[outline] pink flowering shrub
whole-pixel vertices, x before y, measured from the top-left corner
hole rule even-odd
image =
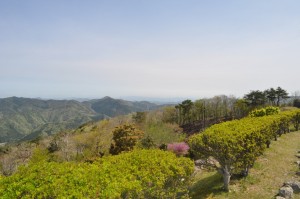
[[[187,154],[190,147],[184,142],[179,142],[181,143],[176,143],[168,144],[167,148],[168,150],[173,152],[174,153],[179,156],[181,155],[185,155]]]

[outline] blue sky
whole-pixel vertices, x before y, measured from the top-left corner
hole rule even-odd
[[[298,82],[300,69],[300,1],[296,0],[234,0],[188,1],[170,0],[110,0],[104,1],[28,0],[24,1],[10,0],[0,2],[0,97],[18,96],[27,97],[61,98],[76,97],[96,98],[106,96],[119,97],[130,96],[140,96],[166,98],[177,97],[209,97],[220,94],[233,95],[240,97],[251,90],[260,90],[280,86],[290,92],[300,91]]]

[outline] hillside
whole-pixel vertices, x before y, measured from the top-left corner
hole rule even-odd
[[[41,135],[49,135],[60,131],[77,127],[84,123],[91,121],[100,120],[107,117],[113,117],[118,115],[127,114],[132,112],[141,111],[157,108],[157,105],[147,102],[132,102],[123,100],[119,100],[108,97],[102,99],[80,102],[73,100],[46,100],[26,98],[11,97],[0,99],[0,143],[21,140],[28,140],[33,139]]]
[[[83,102],[83,104],[87,105],[89,107],[94,111],[100,114],[103,114],[109,117],[113,117],[119,115],[124,115],[132,112],[136,112],[152,110],[156,109],[158,106],[156,104],[144,101],[139,102],[135,102],[118,99],[114,99],[110,97],[107,96],[101,99],[97,99]]]

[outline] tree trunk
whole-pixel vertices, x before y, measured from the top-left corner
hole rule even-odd
[[[229,168],[226,164],[224,168],[221,168],[221,173],[223,177],[224,189],[227,191],[229,191],[229,184],[231,176],[229,169]]]
[[[277,101],[277,105],[279,108],[280,102],[280,98],[278,96]]]
[[[249,173],[249,167],[246,167],[242,172],[242,176],[245,177],[247,177]]]
[[[270,149],[270,143],[271,143],[269,139],[266,143],[268,149],[269,147]]]

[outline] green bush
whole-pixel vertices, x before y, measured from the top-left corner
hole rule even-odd
[[[143,137],[144,134],[145,133],[135,128],[135,126],[130,124],[126,124],[115,128],[117,129],[115,129],[113,132],[113,142],[111,145],[110,149],[110,153],[114,155],[121,153],[123,151],[128,151],[132,150],[138,141]]]
[[[155,148],[157,147],[154,142],[152,138],[149,136],[145,136],[147,137],[142,138],[138,144],[140,147],[140,148],[147,149]]]
[[[267,107],[265,107],[267,117],[269,115],[274,115],[279,113],[280,111],[279,107],[269,106]]]
[[[292,116],[292,122],[296,131],[300,130],[299,129],[300,121],[300,111],[295,111],[295,112]]]
[[[256,109],[250,112],[249,115],[251,117],[261,117],[270,115],[274,115],[279,113],[279,108],[277,107],[269,106],[264,108],[258,109]]]
[[[251,117],[261,117],[266,115],[266,111],[263,107],[263,109],[256,109],[250,112],[249,115]]]
[[[119,155],[106,157],[98,160],[92,163],[82,163],[62,162],[64,163],[50,162],[42,159],[38,162],[31,163],[27,166],[20,167],[18,171],[12,176],[0,178],[0,198],[170,198],[181,197],[187,193],[187,188],[190,177],[193,171],[194,165],[191,160],[182,157],[178,158],[172,153],[159,150],[136,150],[128,153],[123,153]]]
[[[291,122],[297,125],[297,119],[291,119],[296,117],[299,112],[298,110],[296,111],[287,111],[280,114],[261,117],[249,117],[239,120],[235,120],[214,125],[203,132],[203,133],[192,136],[189,140],[189,144],[191,148],[192,153],[198,157],[206,158],[212,156],[218,161],[220,165],[218,169],[223,176],[224,186],[227,190],[232,174],[239,173],[248,174],[248,171],[253,165],[258,156],[262,154],[269,145],[272,139],[275,139],[283,133],[289,132],[289,127]],[[261,114],[260,110],[255,113]]]

